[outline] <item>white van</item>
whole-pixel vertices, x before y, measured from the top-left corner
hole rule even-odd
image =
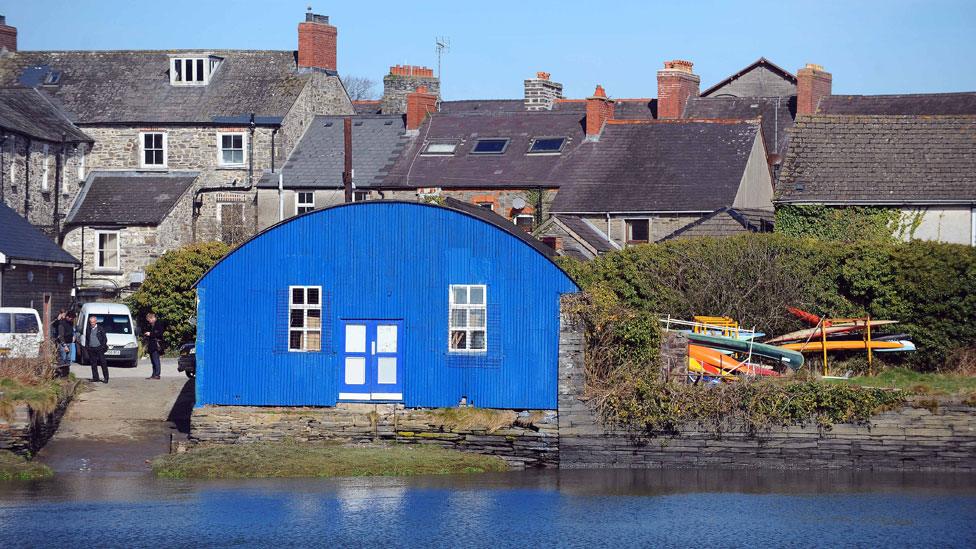
[[[101,303],[96,302],[83,304],[76,321],[76,330],[77,336],[76,343],[79,347],[77,356],[79,364],[85,364],[89,363],[82,349],[84,343],[87,339],[89,327],[89,317],[93,315],[105,330],[107,339],[108,349],[105,354],[106,362],[110,364],[118,364],[130,367],[137,366],[138,341],[136,335],[136,327],[129,309],[126,305],[117,303]]]
[[[31,308],[1,307],[0,312],[0,356],[33,358],[39,356],[41,345],[44,339],[44,334],[41,328],[41,321],[38,312]]]

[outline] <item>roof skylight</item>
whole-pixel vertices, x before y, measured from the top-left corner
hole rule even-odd
[[[534,138],[531,142],[528,153],[559,153],[563,147],[566,141],[566,137],[541,137],[539,138]]]
[[[453,155],[459,143],[458,141],[452,140],[446,141],[443,140],[439,141],[432,141],[427,144],[421,154],[428,155]]]
[[[471,151],[471,154],[483,154],[487,155],[498,154],[504,154],[510,140],[506,138],[484,138],[477,141]]]

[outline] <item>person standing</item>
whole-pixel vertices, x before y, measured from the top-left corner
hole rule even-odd
[[[144,344],[149,355],[152,366],[152,374],[148,379],[160,379],[161,370],[160,357],[164,349],[164,327],[162,323],[158,321],[157,317],[154,313],[148,312],[145,317],[148,323],[148,329],[144,333]]]
[[[107,384],[109,381],[109,376],[105,353],[107,349],[107,337],[104,328],[98,323],[95,315],[89,315],[89,329],[84,341],[86,352],[92,371],[92,382],[102,381]],[[104,380],[100,380],[98,374],[97,366],[101,367]]]
[[[74,314],[67,311],[64,315],[60,315],[55,327],[55,343],[57,347],[59,359],[59,363],[57,373],[58,377],[67,377],[70,367],[70,346],[74,341],[74,328],[73,326]]]

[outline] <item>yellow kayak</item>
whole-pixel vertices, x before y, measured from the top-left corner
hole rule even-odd
[[[826,350],[830,351],[853,350],[867,350],[868,346],[867,342],[862,340],[828,340],[826,343]],[[821,352],[825,349],[822,341],[810,341],[805,343],[792,343],[779,346],[783,348],[801,352]],[[870,341],[870,348],[874,350],[899,349],[903,348],[903,343],[899,341]]]

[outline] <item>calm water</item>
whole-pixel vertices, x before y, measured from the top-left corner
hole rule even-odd
[[[154,480],[144,475],[66,474],[54,481],[31,484],[0,483],[0,547],[269,547],[276,546],[503,547],[676,546],[680,547],[847,546],[874,547],[976,547],[976,477],[959,475],[668,471],[569,471],[394,479],[365,479],[183,482]]]

